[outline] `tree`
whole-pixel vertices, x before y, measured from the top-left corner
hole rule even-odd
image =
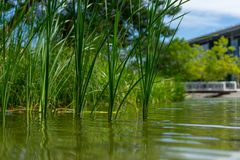
[[[161,71],[162,75],[169,76],[175,76],[180,77],[184,80],[198,80],[213,81],[224,80],[229,75],[234,75],[238,76],[240,74],[239,61],[237,57],[232,54],[234,47],[228,46],[228,39],[221,37],[218,41],[214,42],[214,46],[208,50],[204,50],[202,46],[196,45],[190,46],[187,42],[183,40],[175,39],[170,46],[165,52],[162,57],[162,60],[159,69],[163,71]]]
[[[161,60],[159,64],[158,69],[162,75],[170,77],[176,77],[174,76],[180,77],[184,79],[187,77],[194,77],[197,75],[191,75],[192,73],[199,72],[199,70],[197,71],[195,70],[200,69],[198,65],[198,59],[196,58],[201,49],[202,48],[198,47],[192,48],[186,40],[180,39],[176,38],[178,39],[174,39],[169,47],[167,47],[161,56]],[[190,72],[189,72],[190,67],[192,71]]]
[[[202,76],[203,79],[208,81],[217,80],[224,80],[229,75],[238,75],[240,74],[239,61],[237,57],[232,54],[232,53],[235,49],[234,47],[230,46],[228,46],[228,39],[221,37],[218,41],[214,42],[214,46],[210,50],[206,51],[205,56],[205,61],[207,61],[204,74]]]
[[[110,31],[114,20],[114,16],[118,10],[121,12],[120,22],[119,27],[121,30],[124,29],[126,30],[122,32],[128,32],[127,37],[123,38],[126,44],[128,44],[137,37],[141,35],[147,34],[146,31],[147,24],[147,20],[151,14],[149,10],[149,6],[156,5],[158,9],[156,12],[159,15],[163,14],[162,9],[167,3],[171,3],[171,1],[159,0],[113,0],[109,1],[99,0],[82,0],[83,5],[87,5],[86,21],[91,28],[89,30],[96,30],[100,32],[108,28]],[[5,7],[1,8],[1,11],[5,12],[15,8],[15,13],[10,19],[7,24],[6,28],[9,32],[15,29],[23,19],[32,19],[34,14],[34,16],[38,17],[34,19],[37,20],[42,21],[44,12],[44,7],[46,4],[46,2],[42,0],[27,0],[23,1],[11,0],[5,0]],[[58,0],[55,3],[59,5],[57,13],[59,15],[62,25],[61,31],[63,36],[67,35],[71,29],[73,25],[75,14],[74,8],[76,1],[72,0]],[[154,26],[157,28],[161,28],[163,36],[170,36],[174,34],[174,29],[170,28],[168,24],[162,22],[161,26]],[[170,16],[177,15],[181,10],[180,6],[170,5],[169,4],[169,8],[165,14]],[[109,32],[111,36],[111,32],[109,31]]]

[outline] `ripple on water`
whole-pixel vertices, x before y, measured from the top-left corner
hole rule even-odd
[[[194,100],[158,107],[150,111],[149,121],[142,122],[141,118],[133,118],[132,115],[126,115],[131,118],[121,119],[109,124],[105,118],[94,120],[86,118],[79,120],[73,119],[71,115],[56,115],[50,116],[46,123],[42,124],[38,115],[33,115],[30,123],[28,123],[25,114],[8,116],[6,118],[6,128],[1,128],[0,137],[0,159],[6,160],[25,159],[23,160],[38,159],[40,160],[57,159],[79,160],[77,159],[92,160],[90,159],[107,160],[170,160],[240,160],[240,121],[240,101],[220,99],[209,100]]]

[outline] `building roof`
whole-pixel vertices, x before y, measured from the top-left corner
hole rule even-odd
[[[220,36],[224,36],[229,38],[231,37],[233,38],[240,37],[240,24],[238,25],[237,25],[227,28],[211,33],[206,35],[202,36],[189,40],[189,43],[192,44],[196,43],[198,44],[202,44],[206,43],[211,40],[214,40],[220,37]]]

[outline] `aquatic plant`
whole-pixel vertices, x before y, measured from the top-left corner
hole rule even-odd
[[[141,94],[140,98],[143,106],[143,119],[147,119],[147,114],[153,87],[156,81],[157,73],[156,69],[163,46],[168,46],[178,27],[173,31],[168,41],[165,33],[166,25],[169,27],[173,21],[181,19],[183,15],[177,17],[173,16],[169,23],[165,23],[164,19],[171,11],[180,7],[185,1],[174,1],[168,0],[162,4],[158,1],[154,2],[143,3],[143,1],[120,1],[117,3],[106,1],[102,2],[89,0],[57,1],[50,0],[45,2],[37,3],[42,9],[41,16],[32,17],[38,8],[30,1],[21,2],[15,13],[20,13],[19,19],[16,15],[10,22],[6,22],[5,12],[0,13],[1,19],[0,32],[2,32],[0,48],[1,58],[0,74],[1,106],[4,114],[8,106],[26,106],[28,112],[37,108],[45,119],[48,108],[55,110],[58,106],[73,109],[76,116],[83,117],[83,111],[87,111],[92,110],[95,114],[100,110],[108,113],[107,120],[113,121],[113,115],[118,116],[121,110],[130,103],[137,106],[136,100],[140,89]],[[64,8],[71,6],[69,12],[71,16],[66,16]],[[2,11],[5,3],[1,1]],[[158,7],[163,6],[163,9]]]
[[[90,80],[92,76],[93,71],[96,61],[101,50],[104,45],[106,40],[105,35],[101,35],[101,34],[96,35],[96,31],[95,30],[91,31],[91,21],[90,19],[90,23],[86,24],[86,18],[87,10],[89,5],[87,0],[77,0],[77,4],[76,2],[77,7],[77,11],[74,10],[74,15],[77,14],[74,18],[74,28],[75,34],[74,38],[75,50],[75,71],[76,75],[75,77],[76,79],[75,84],[76,82],[75,97],[75,114],[81,117],[81,114],[85,105],[86,101],[86,96],[88,89]],[[96,40],[97,41],[101,42],[96,44]],[[94,15],[91,19],[95,19]],[[73,0],[73,5],[75,5],[74,1]],[[75,8],[75,6],[72,7]]]
[[[42,56],[42,64],[41,83],[41,99],[39,111],[42,112],[43,116],[46,117],[47,108],[48,104],[48,100],[49,84],[49,56],[51,48],[51,40],[52,28],[53,22],[52,24],[53,19],[53,15],[55,10],[56,5],[56,1],[52,0],[48,0],[47,2],[46,9],[46,21],[45,25],[46,37],[46,49]]]
[[[153,86],[155,82],[156,77],[158,73],[156,70],[158,64],[160,60],[160,55],[168,37],[167,35],[163,35],[165,27],[162,25],[166,17],[171,9],[173,10],[178,8],[182,5],[188,1],[182,1],[174,0],[176,1],[168,0],[164,2],[163,10],[159,10],[159,5],[160,1],[156,1],[153,6],[153,2],[148,2],[147,7],[149,11],[148,14],[146,31],[144,35],[138,39],[139,43],[139,52],[137,56],[139,64],[140,72],[140,76],[143,77],[142,82],[142,97],[143,115],[143,119],[146,120],[148,116],[148,112],[149,104]],[[173,16],[169,23],[170,26],[173,21],[180,19],[178,25],[174,31],[174,34],[171,35],[167,43],[170,44],[177,30],[182,18],[184,14],[177,17]],[[139,29],[141,28],[140,24],[141,18],[139,15]],[[141,3],[139,0],[139,8],[142,8]]]

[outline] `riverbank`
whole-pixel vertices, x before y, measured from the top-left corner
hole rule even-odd
[[[187,93],[186,98],[187,99],[191,99],[206,98],[240,98],[240,91],[237,92],[227,93],[222,94],[224,93]]]

